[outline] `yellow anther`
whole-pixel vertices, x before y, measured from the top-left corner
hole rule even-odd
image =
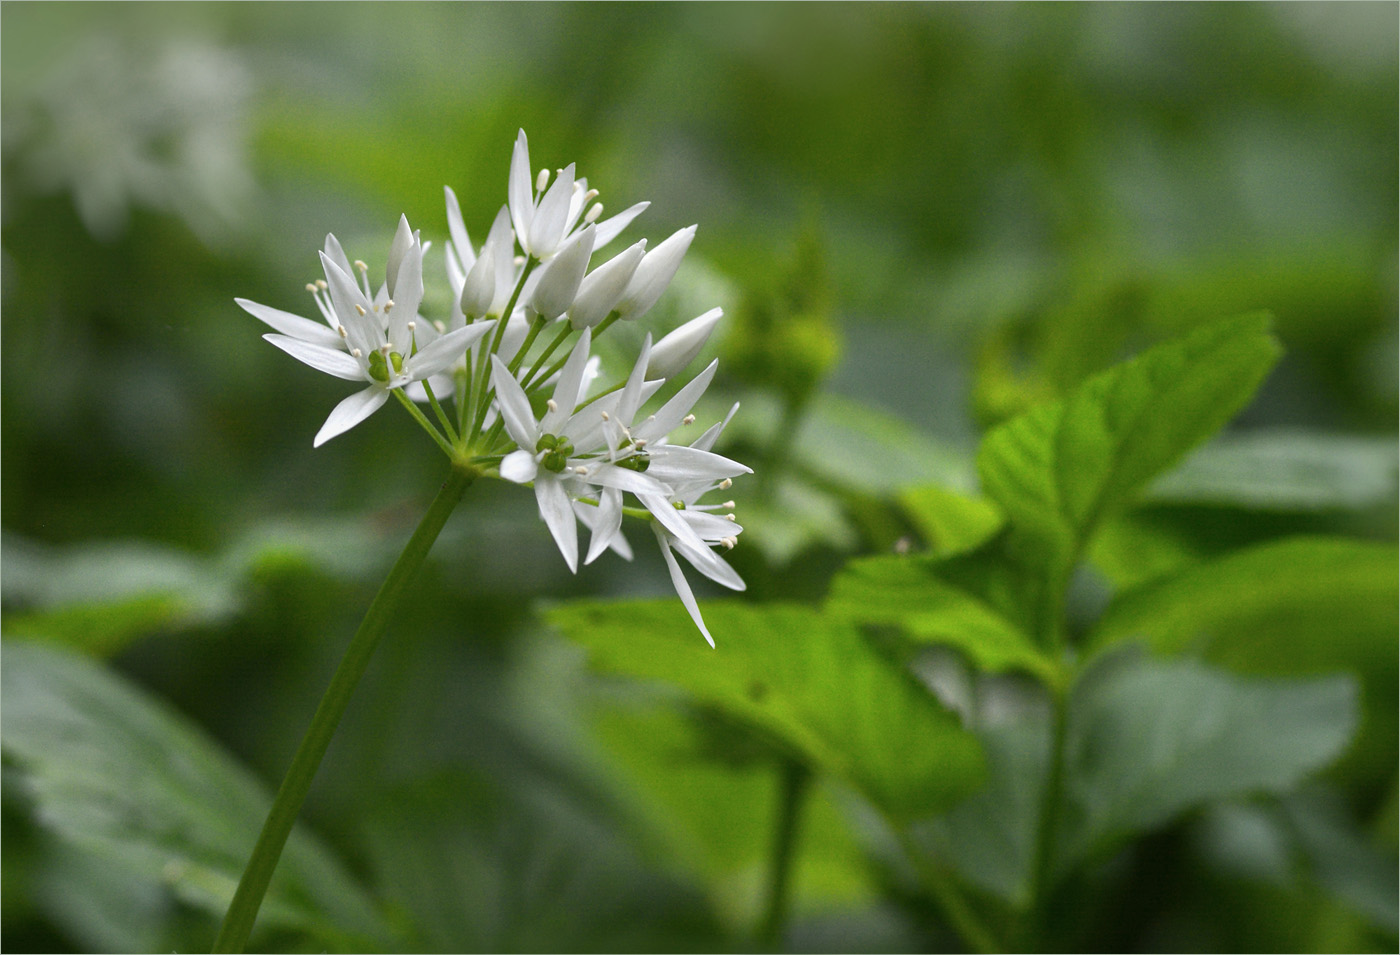
[[[682,424],[687,426],[693,424],[696,420],[696,416],[693,414],[687,414],[683,419]]]
[[[724,478],[718,485],[720,489],[726,490],[732,487],[732,479],[728,478]]]
[[[367,264],[363,261],[358,259],[353,262],[354,267],[358,269],[363,272],[367,272],[368,268]]]
[[[365,316],[367,313],[364,307],[358,304],[354,306],[359,316]]]
[[[305,287],[307,291],[314,294],[317,290],[317,285],[313,282],[308,282]]]

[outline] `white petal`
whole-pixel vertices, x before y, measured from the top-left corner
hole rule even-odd
[[[451,187],[445,186],[446,211],[452,245],[456,251],[456,257],[464,274],[475,264],[476,256],[462,217],[457,197]]]
[[[740,403],[736,402],[723,420],[710,428],[698,439],[692,443],[691,447],[701,450],[710,450],[739,408]]]
[[[540,438],[540,432],[533,417],[528,398],[506,365],[497,356],[491,355],[492,371],[491,380],[496,392],[497,402],[503,416],[506,428],[519,447],[533,453]]]
[[[322,444],[355,426],[381,407],[388,399],[388,390],[378,385],[371,386],[344,399],[335,407],[314,439],[313,446],[318,447]]]
[[[342,348],[340,336],[327,325],[287,312],[244,299],[238,298],[234,301],[247,312],[270,326],[277,331],[294,338],[332,348]]]
[[[351,348],[358,348],[366,355],[377,348],[382,343],[383,335],[372,309],[372,305],[348,273],[323,253],[321,258],[336,316],[343,327],[347,328],[347,340]]]
[[[514,260],[515,254],[515,237],[507,207],[503,206],[499,211],[488,234],[486,244],[494,246],[496,258],[495,295],[492,306],[486,314],[500,316],[505,308],[513,291],[516,280]]]
[[[408,359],[405,365],[405,372],[411,380],[419,380],[445,371],[464,355],[467,349],[484,336],[496,322],[492,320],[472,324],[440,336]]]
[[[593,250],[595,235],[594,227],[589,225],[545,266],[530,298],[531,307],[546,319],[556,319],[571,307],[579,290]]]
[[[327,234],[324,250],[325,255],[333,261],[347,274],[351,274],[352,270],[351,264],[341,245],[333,234]]]
[[[574,176],[575,166],[571,163],[558,173],[555,180],[541,199],[529,227],[530,252],[539,259],[546,259],[555,253],[564,237],[570,203],[574,190]]]
[[[405,215],[401,215],[386,261],[386,286],[389,296],[397,300],[399,292],[397,280],[401,265],[409,251],[415,244],[414,235]]]
[[[563,434],[569,437],[579,454],[585,454],[599,449],[604,443],[604,412],[612,419],[610,427],[617,426],[617,409],[622,393],[614,392],[600,398],[571,418],[564,428]],[[645,404],[665,382],[658,380],[643,382],[640,391],[640,402]]]
[[[535,483],[535,490],[541,516],[547,525],[571,571],[576,573],[578,557],[577,532],[576,522],[567,493],[561,482],[552,475],[538,474]]]
[[[660,528],[653,526],[654,530],[678,597],[696,625],[711,647],[715,646],[714,640],[705,625],[693,593],[672,553],[668,539]]]
[[[649,207],[649,202],[644,201],[636,204],[623,211],[597,223],[598,235],[596,242],[596,248],[603,248],[615,238],[642,212]]]
[[[521,484],[527,483],[535,479],[538,468],[535,454],[523,449],[517,449],[504,457],[499,467],[499,474],[503,479]]]
[[[265,334],[263,338],[300,361],[318,370],[346,380],[363,381],[368,377],[358,361],[343,350],[329,348],[285,335]]]
[[[539,426],[544,433],[558,434],[564,425],[573,414],[579,400],[584,370],[588,362],[591,337],[591,329],[585,329],[561,370],[553,392],[554,409],[545,414]]]
[[[646,474],[668,484],[716,480],[753,472],[746,466],[717,454],[685,446],[664,445],[653,450]]]
[[[665,528],[678,543],[685,543],[695,552],[709,553],[708,547],[690,526],[680,517],[679,513],[668,499],[663,495],[633,492],[660,525]]]
[[[513,149],[508,182],[508,203],[515,231],[523,246],[528,242],[529,227],[534,215],[533,179],[526,136],[522,128],[519,132]],[[526,245],[526,253],[531,252]]]
[[[645,251],[645,240],[641,240],[585,276],[569,310],[569,318],[574,328],[579,329],[596,326],[606,317],[623,293]]]
[[[609,464],[595,464],[590,466],[587,474],[583,476],[589,483],[605,487],[613,487],[639,495],[645,494],[664,499],[668,489],[665,484],[647,474]]]
[[[717,366],[717,359],[673,396],[659,411],[642,422],[636,422],[632,430],[634,438],[653,443],[680,425],[685,416],[704,393],[714,376]]]
[[[423,246],[420,242],[414,241],[405,253],[397,271],[397,285],[393,297],[394,305],[387,315],[389,341],[394,345],[394,349],[407,356],[411,350],[411,334],[406,326],[415,320],[422,300],[424,289],[422,275]]]
[[[630,427],[641,404],[641,391],[651,348],[651,337],[649,332],[645,335],[637,361],[622,391],[617,407],[617,417],[625,426]]]
[[[730,589],[741,592],[747,589],[745,583],[727,562],[720,557],[708,546],[698,547],[674,537],[672,543],[678,553],[708,578]]]
[[[592,518],[590,544],[584,563],[590,564],[613,544],[614,539],[621,536],[620,532],[622,520],[622,499],[621,492],[611,488],[605,488],[600,491],[598,505]]]
[[[724,314],[721,308],[713,308],[702,315],[680,326],[665,336],[653,347],[647,372],[648,377],[661,378],[671,378],[680,373],[703,349],[717,323]]]
[[[693,225],[678,231],[648,252],[638,267],[625,294],[615,307],[624,319],[635,319],[650,309],[667,289],[694,237],[697,227]]]

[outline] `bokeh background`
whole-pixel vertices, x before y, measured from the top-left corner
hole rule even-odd
[[[899,495],[915,485],[973,488],[972,454],[982,430],[1144,347],[1214,318],[1268,308],[1288,354],[1237,425],[1258,439],[1265,471],[1285,461],[1268,508],[1161,492],[1177,546],[1209,551],[1302,530],[1394,540],[1397,403],[1397,8],[1393,3],[1263,4],[6,4],[0,7],[0,93],[3,97],[3,443],[0,461],[5,637],[84,653],[200,728],[267,787],[279,780],[343,645],[446,469],[434,446],[394,407],[316,451],[310,439],[345,388],[266,345],[235,295],[302,313],[326,232],[377,268],[401,212],[442,250],[444,184],[452,186],[477,237],[503,202],[511,142],[525,128],[536,164],[576,163],[612,210],[651,200],[632,233],[653,238],[700,223],[686,266],[648,326],[664,330],[718,303],[728,315],[709,351],[722,359],[709,414],[742,400],[727,447],[760,473],[734,490],[747,531],[733,558],[756,600],[816,600],[843,559],[909,544]],[[571,578],[524,490],[486,481],[472,488],[371,668],[313,790],[304,818],[350,880],[374,892],[400,934],[385,946],[439,950],[743,948],[757,911],[775,781],[738,763],[689,780],[690,800],[657,792],[673,769],[628,750],[636,730],[538,610],[581,596],[668,594],[665,566],[646,545],[631,566],[608,557]],[[196,899],[124,877],[123,862],[55,838],[15,766],[4,766],[3,947],[15,950],[177,950],[207,946],[216,920]],[[912,949],[940,944],[923,911],[834,802],[820,802],[798,876],[789,944],[798,949]],[[1161,898],[1114,926],[1113,945],[1258,949],[1318,943],[1288,917],[1288,887],[1215,873],[1164,836]],[[1394,742],[1352,792],[1394,846]],[[1205,880],[1220,910],[1257,913],[1242,924],[1212,920],[1189,886]],[[622,369],[642,330],[621,329],[605,358]],[[335,942],[290,931],[264,942],[318,950]],[[447,283],[438,275],[426,307],[443,309]]]

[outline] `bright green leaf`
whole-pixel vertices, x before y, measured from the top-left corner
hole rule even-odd
[[[1125,592],[1112,603],[1089,638],[1091,647],[1102,649],[1131,638],[1141,638],[1159,653],[1193,651],[1219,663],[1257,673],[1308,674],[1349,666],[1366,673],[1378,669],[1393,687],[1396,667],[1396,605],[1400,602],[1399,563],[1394,545],[1335,538],[1295,538],[1255,546],[1192,567],[1170,577]]]
[[[901,491],[898,502],[919,532],[931,552],[942,557],[974,549],[989,540],[1005,523],[1004,515],[989,499],[962,494],[939,486],[926,485]]]
[[[209,914],[209,939],[228,904],[271,801],[253,778],[187,721],[92,661],[31,644],[6,642],[3,674],[3,749],[19,769],[41,824],[64,842],[123,870],[127,879],[144,883]],[[368,897],[305,832],[293,832],[262,910],[260,929],[287,928],[313,933],[323,944],[350,950],[384,944],[385,932]]]
[[[907,818],[945,806],[971,791],[981,779],[981,751],[975,740],[911,675],[877,653],[849,626],[806,608],[788,605],[748,606],[730,602],[708,603],[703,610],[719,650],[707,648],[675,600],[605,603],[574,603],[551,610],[549,620],[589,651],[592,664],[600,671],[675,684],[697,700],[776,737],[819,769],[852,784],[893,817]]]
[[[1066,399],[1039,407],[993,430],[984,441],[977,460],[983,488],[1003,509],[1031,546],[1033,561],[1048,569],[1049,580],[1062,579],[1101,519],[1126,506],[1145,484],[1215,432],[1246,403],[1280,353],[1265,316],[1253,315],[1216,324],[1149,351],[1088,380]]]

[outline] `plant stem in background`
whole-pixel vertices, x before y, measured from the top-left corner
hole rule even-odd
[[[1026,922],[1023,943],[1026,951],[1046,951],[1046,936],[1050,897],[1054,884],[1054,863],[1056,832],[1064,783],[1064,763],[1068,709],[1068,690],[1061,685],[1051,688],[1053,709],[1052,736],[1047,777],[1041,803],[1032,868],[1031,900]]]
[[[765,949],[777,949],[787,917],[793,857],[800,814],[810,785],[811,771],[797,760],[785,759],[781,762],[777,812],[774,830],[766,911],[758,932],[758,944]]]
[[[349,645],[317,709],[280,788],[235,893],[212,951],[217,952],[241,952],[246,944],[279,858],[323,757],[354,690],[410,581],[419,569],[453,509],[477,474],[473,468],[456,464],[381,587]]]

